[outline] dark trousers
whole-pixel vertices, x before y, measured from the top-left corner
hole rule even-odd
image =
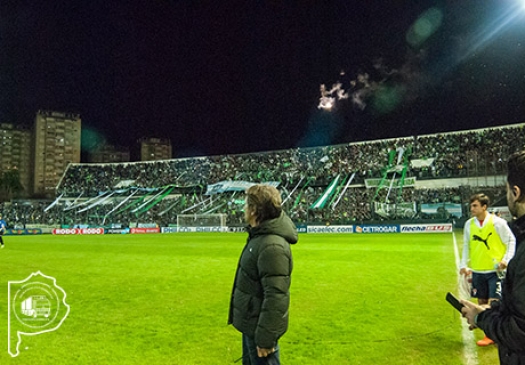
[[[242,339],[243,352],[242,363],[244,365],[280,365],[279,345],[276,345],[275,352],[265,357],[258,357],[257,352],[257,347],[253,338],[251,338],[243,334]]]

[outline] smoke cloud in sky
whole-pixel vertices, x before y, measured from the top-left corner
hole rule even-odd
[[[400,104],[414,101],[418,97],[428,84],[429,78],[422,70],[422,64],[425,58],[425,50],[409,51],[404,63],[398,67],[391,67],[381,58],[377,58],[373,63],[371,72],[360,72],[349,78],[345,72],[341,71],[339,80],[329,88],[324,84],[320,85],[321,96],[319,100],[318,109],[331,110],[337,107],[337,103],[348,102],[361,111],[372,107],[374,112],[385,114],[397,108]]]
[[[426,59],[425,42],[441,27],[443,16],[442,11],[436,8],[430,8],[419,16],[407,31],[405,38],[408,50],[404,63],[396,67],[392,67],[381,57],[376,58],[372,63],[370,72],[359,72],[349,78],[344,70],[340,72],[339,79],[329,89],[324,83],[320,87],[321,96],[319,100],[318,108],[329,111],[337,107],[337,103],[349,101],[356,108],[360,110],[371,108],[373,113],[385,114],[391,112],[401,105],[412,102],[422,95],[429,83],[430,77],[423,72],[423,65]]]

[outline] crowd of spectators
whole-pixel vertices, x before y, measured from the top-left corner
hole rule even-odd
[[[271,181],[294,184],[302,180],[310,179],[310,185],[325,186],[338,174],[346,175],[356,172],[355,183],[363,183],[365,178],[381,178],[388,163],[388,156],[392,150],[410,160],[421,159],[434,159],[430,166],[416,167],[407,162],[406,176],[413,176],[419,179],[442,178],[504,174],[504,162],[511,153],[522,148],[525,137],[525,129],[522,125],[463,132],[454,132],[423,136],[309,148],[298,148],[286,150],[257,153],[186,158],[147,162],[108,164],[72,164],[66,171],[57,189],[57,194],[73,197],[80,195],[87,196],[95,196],[102,192],[115,190],[123,185],[135,187],[154,188],[170,185],[181,187],[202,187],[222,180]]]
[[[242,200],[237,193],[227,192],[211,196],[205,194],[207,186],[222,181],[245,181],[255,183],[269,181],[279,182],[285,201],[285,208],[296,222],[319,222],[328,223],[361,222],[381,218],[374,215],[373,202],[400,203],[449,203],[464,204],[468,199],[468,187],[439,189],[415,189],[410,186],[403,187],[400,195],[397,190],[365,188],[365,179],[381,179],[389,171],[395,171],[407,178],[414,177],[418,180],[500,175],[505,174],[505,162],[510,154],[524,148],[525,130],[523,124],[503,127],[462,132],[456,132],[310,148],[297,148],[286,150],[235,155],[210,156],[147,162],[104,164],[73,164],[68,167],[57,189],[58,204],[49,209],[50,202],[13,202],[0,208],[12,223],[19,225],[36,223],[74,225],[80,222],[84,224],[99,224],[117,221],[125,225],[135,222],[153,222],[163,226],[176,223],[177,214],[225,213],[228,217],[228,224],[242,224]],[[143,198],[146,202],[148,192],[161,190],[167,186],[174,186],[172,193],[147,209],[123,208],[127,205],[120,206],[132,192],[138,192],[133,201]],[[312,204],[325,192],[327,187],[338,176],[347,178],[354,176],[342,194],[342,185],[323,207],[311,209]],[[83,201],[113,191],[113,198],[87,209],[75,207],[76,201]],[[505,190],[500,186],[493,189],[492,194],[498,198]],[[431,162],[413,165],[413,160]]]
[[[87,210],[85,205],[75,204],[70,201],[64,202],[52,206],[50,201],[1,203],[0,209],[8,220],[9,226],[19,228],[41,224],[59,226],[90,225],[94,226],[107,225],[114,223],[127,227],[150,223],[160,226],[176,225],[178,214],[224,214],[228,225],[243,225],[243,212],[244,198],[240,192],[227,192],[210,196],[202,194],[177,194],[167,197],[148,209],[141,209],[141,205],[145,204],[147,200],[123,205],[124,195],[119,199],[100,204]],[[352,224],[386,220],[385,217],[375,214],[373,201],[375,190],[362,187],[349,187],[346,191],[337,192],[322,208],[311,209],[312,204],[326,191],[321,187],[309,187],[301,191],[291,191],[283,189],[284,208],[296,223],[323,224]],[[414,206],[413,214],[407,216],[405,210],[397,216],[390,217],[390,219],[414,218],[418,219],[439,218],[453,218],[449,216],[429,216],[418,213],[417,206],[423,204],[458,204],[463,209],[462,214],[468,215],[468,197],[474,193],[482,191],[496,201],[505,195],[505,187],[482,187],[460,186],[462,187],[424,189],[404,188],[402,194],[395,197],[399,201],[391,203],[408,203],[408,206]],[[384,189],[377,192],[376,201],[384,201],[388,190]]]

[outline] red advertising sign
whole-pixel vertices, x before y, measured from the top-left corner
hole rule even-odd
[[[61,228],[59,229],[53,229],[53,234],[56,235],[67,235],[80,234],[80,232],[81,230],[77,228]]]
[[[75,235],[82,234],[104,234],[104,228],[61,228],[59,229],[55,229],[53,230],[53,234],[58,235]]]
[[[139,234],[156,233],[160,233],[160,228],[156,227],[157,228],[130,228],[130,233],[133,234]]]

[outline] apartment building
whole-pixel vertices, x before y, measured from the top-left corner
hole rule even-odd
[[[89,153],[88,160],[89,163],[113,163],[130,162],[130,152],[129,148],[124,147],[120,147],[107,144],[102,144],[104,145],[98,147],[94,150]]]
[[[81,154],[81,118],[79,114],[50,111],[38,111],[36,115],[34,129],[34,181],[33,179],[34,194],[51,197],[55,197],[55,190],[65,170],[69,163],[79,163]]]
[[[29,196],[32,192],[32,131],[19,127],[9,123],[0,123],[0,164],[3,172],[11,170],[17,170],[19,175],[20,182],[24,189],[21,193],[22,196]]]
[[[140,146],[140,161],[162,160],[171,159],[172,157],[172,147],[170,139],[154,138],[143,138],[139,140]]]

